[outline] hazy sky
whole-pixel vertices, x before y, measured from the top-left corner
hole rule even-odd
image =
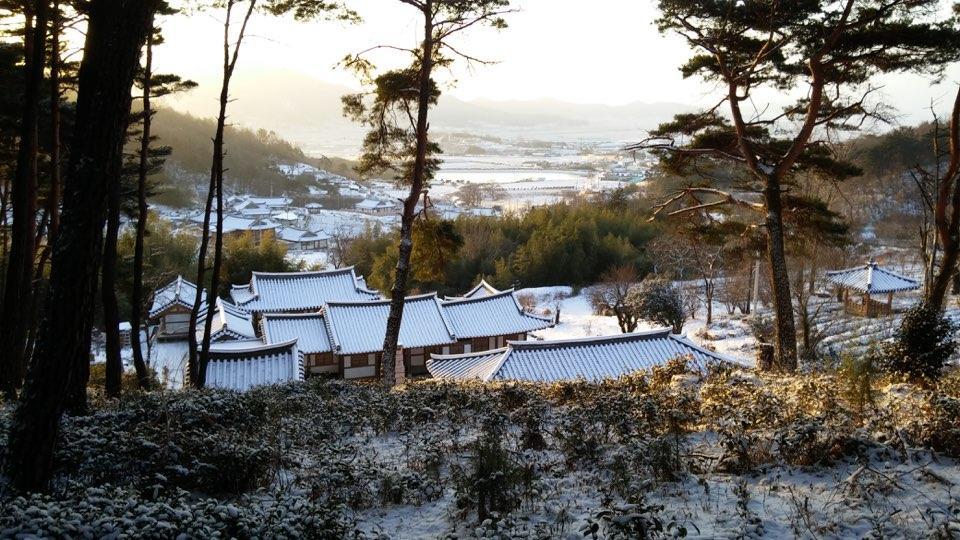
[[[564,101],[615,104],[633,101],[654,102],[664,101],[701,104],[710,101],[712,88],[695,80],[684,81],[676,69],[689,54],[684,42],[673,36],[660,36],[653,24],[656,13],[655,2],[638,0],[520,0],[514,3],[522,10],[508,17],[509,28],[501,33],[486,29],[471,32],[458,45],[476,55],[500,61],[497,65],[455,69],[456,86],[447,91],[461,98],[520,99],[551,98]],[[280,69],[295,70],[329,82],[355,86],[355,77],[334,66],[344,55],[381,43],[409,46],[416,44],[419,25],[410,7],[393,0],[356,0],[350,3],[365,19],[358,25],[321,21],[304,23],[258,15],[252,24],[252,35],[242,51],[238,69],[249,76]],[[173,17],[164,23],[167,41],[156,53],[159,68],[176,72],[209,84],[218,80],[220,65],[220,13]],[[930,87],[929,81],[916,77],[898,77],[885,80],[884,96],[905,115],[904,121],[924,118],[931,98],[950,101],[948,86]]]

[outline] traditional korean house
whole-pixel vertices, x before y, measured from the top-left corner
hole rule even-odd
[[[312,251],[326,248],[329,238],[329,236],[321,232],[312,232],[289,227],[281,229],[278,233],[279,239],[285,243],[290,250],[303,251]]]
[[[121,321],[118,325],[119,336],[121,347],[130,347],[132,338],[131,337],[132,331],[132,327],[130,321]]]
[[[339,360],[334,354],[328,335],[327,327],[322,313],[305,313],[303,314],[264,314],[261,320],[261,333],[263,340],[267,343],[282,343],[294,339],[298,339],[298,347],[304,358],[304,367],[306,376],[323,375],[341,375],[341,368]]]
[[[464,353],[494,349],[505,346],[507,341],[522,341],[527,339],[528,333],[551,327],[556,323],[553,318],[543,317],[525,312],[517,300],[513,290],[499,291],[482,282],[464,298],[447,300],[442,303],[446,315],[452,325],[458,342],[449,349],[454,353]]]
[[[309,214],[317,214],[321,213],[323,209],[323,205],[316,202],[306,203],[305,208]]]
[[[613,379],[632,372],[649,369],[677,358],[688,358],[693,365],[700,368],[715,362],[742,364],[738,360],[701,348],[684,337],[672,334],[669,329],[638,333],[555,341],[509,341],[505,347],[489,351],[450,355],[432,355],[426,366],[434,378],[459,380],[553,382],[578,379],[590,381]]]
[[[219,342],[257,339],[257,335],[254,327],[252,314],[224,300],[216,298],[216,311],[211,322],[211,343]],[[205,326],[205,312],[199,318],[197,324],[197,341],[202,340],[202,333]]]
[[[497,289],[481,278],[481,281],[466,293],[461,296],[455,297],[447,297],[448,300],[469,299],[485,297],[501,293],[501,291]]]
[[[161,339],[186,339],[190,330],[189,326],[190,314],[196,298],[196,285],[186,280],[181,276],[177,276],[177,278],[167,285],[155,291],[151,307],[148,313],[150,323],[157,326],[157,337]],[[206,302],[206,292],[201,295],[202,302]]]
[[[304,380],[304,371],[303,358],[297,346],[297,339],[284,342],[266,345],[258,340],[221,342],[211,346],[205,381],[207,387],[244,391],[259,386]]]
[[[921,288],[920,282],[883,268],[875,261],[862,266],[842,270],[826,272],[827,279],[835,285],[838,301],[842,303],[846,313],[857,316],[868,317],[881,317],[893,313],[893,296],[897,293],[917,290]],[[879,296],[880,300],[874,299]]]
[[[257,205],[267,207],[276,210],[283,210],[289,208],[293,202],[289,197],[251,197],[247,200]]]
[[[352,267],[337,270],[279,273],[253,272],[250,284],[232,286],[230,293],[235,305],[258,316],[264,313],[298,313],[317,312],[329,301],[350,301],[361,302],[381,299],[378,292],[367,289],[362,277],[357,276]]]
[[[355,209],[359,212],[371,215],[390,215],[398,212],[397,205],[391,202],[372,199],[366,199],[355,204]]]
[[[379,375],[390,304],[389,300],[378,301],[344,302],[328,302],[324,308],[324,316],[333,352],[339,359],[341,375],[347,379],[375,377]],[[411,376],[427,375],[425,364],[428,356],[433,353],[449,353],[457,340],[452,326],[436,293],[406,297],[398,344],[402,351],[405,373]]]
[[[158,378],[171,388],[179,388],[184,384],[189,348],[190,314],[196,293],[196,285],[179,276],[173,282],[155,292],[149,316],[150,323],[155,329],[150,338],[148,365],[157,373]],[[256,338],[251,314],[221,299],[217,299],[215,312],[211,324],[211,343],[220,343],[231,341],[248,341]],[[202,333],[206,316],[205,303],[201,308],[196,329],[198,342],[202,341]],[[206,303],[206,293],[202,298]]]
[[[266,217],[252,217],[250,218],[226,215],[223,221],[223,233],[225,238],[238,238],[248,234],[253,238],[254,245],[258,245],[267,238],[271,238],[276,236],[276,232],[279,226],[276,222]],[[211,230],[214,230],[214,224],[211,222]]]
[[[180,388],[183,384],[189,348],[190,315],[196,296],[197,286],[181,276],[177,276],[172,282],[155,291],[148,315],[148,322],[153,330],[149,338],[150,342],[148,364],[155,371],[160,381],[170,388]],[[206,302],[206,292],[200,297]]]

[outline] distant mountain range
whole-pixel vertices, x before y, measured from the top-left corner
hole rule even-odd
[[[634,138],[679,112],[689,111],[691,107],[676,103],[632,103],[620,106],[568,103],[550,99],[526,101],[463,100],[445,94],[431,116],[433,130],[462,131],[508,138],[519,137],[548,140],[626,140]],[[301,144],[307,153],[327,153],[342,155],[355,152],[364,129],[342,117],[340,97],[353,91],[346,87],[321,81],[302,74],[284,71],[254,76],[237,73],[231,94],[235,100],[230,106],[231,121],[249,127],[271,129],[284,137]],[[215,109],[218,82],[201,81],[200,87],[189,94],[177,97],[170,105],[198,116],[213,116]]]

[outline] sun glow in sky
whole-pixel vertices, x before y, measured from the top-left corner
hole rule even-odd
[[[691,54],[680,37],[660,35],[655,26],[656,8],[654,1],[620,0],[519,0],[513,3],[521,11],[508,16],[509,28],[501,32],[485,29],[472,30],[457,42],[457,47],[498,64],[466,66],[462,61],[447,78],[457,83],[445,91],[463,99],[525,100],[547,98],[563,101],[617,105],[635,101],[706,105],[715,99],[715,88],[698,80],[683,80],[677,68]],[[335,66],[345,56],[378,44],[416,46],[420,26],[413,9],[394,0],[355,0],[349,4],[365,19],[357,25],[325,21],[297,22],[288,17],[254,16],[249,39],[242,50],[238,71],[253,77],[279,70],[291,70],[329,82],[356,87],[355,76]],[[156,61],[161,70],[175,72],[207,84],[219,81],[220,63],[221,12],[175,16],[163,22],[167,43],[157,50]],[[929,117],[930,101],[951,102],[952,88],[946,84],[932,87],[929,80],[914,76],[894,76],[883,80],[882,97],[897,108],[903,122],[915,122]],[[395,53],[379,56],[378,61],[387,65],[401,61]],[[778,96],[764,96],[775,101]]]

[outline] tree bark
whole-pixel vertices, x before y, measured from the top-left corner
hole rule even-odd
[[[13,219],[2,309],[0,313],[0,350],[4,351],[0,359],[0,392],[10,397],[15,396],[22,383],[26,362],[25,356],[32,310],[32,280],[35,260],[36,208],[38,165],[38,123],[41,87],[44,76],[48,9],[48,0],[37,0],[33,7],[33,30],[26,33],[26,76],[23,107],[20,122],[20,142],[11,196]]]
[[[797,355],[796,332],[793,314],[791,291],[785,251],[780,183],[777,179],[770,177],[764,190],[767,212],[765,221],[767,246],[768,264],[772,300],[775,317],[775,368],[785,371],[794,371],[797,366]]]
[[[131,342],[134,364],[140,389],[147,389],[150,385],[150,377],[143,355],[140,335],[142,323],[142,314],[144,310],[143,286],[144,247],[149,211],[146,196],[152,121],[153,113],[151,103],[152,81],[153,23],[151,19],[151,29],[147,37],[145,62],[142,89],[142,129],[139,153],[137,195],[138,215],[135,238],[130,318],[131,322]]]
[[[44,491],[53,471],[53,458],[65,396],[71,389],[74,373],[83,370],[75,363],[89,354],[83,348],[89,337],[87,320],[95,300],[95,286],[101,260],[100,252],[110,183],[119,180],[124,139],[129,116],[132,83],[149,27],[150,16],[158,9],[159,0],[95,0],[89,4],[89,15],[83,61],[80,68],[75,127],[67,169],[61,225],[53,250],[50,292],[43,315],[35,353],[21,402],[14,415],[7,458],[7,473],[13,485],[21,491]]]
[[[105,390],[107,397],[118,398],[121,392],[122,369],[121,348],[119,330],[119,311],[116,290],[116,270],[118,263],[117,248],[120,220],[120,181],[110,181],[108,197],[108,206],[106,234],[103,247],[102,280],[101,293],[106,344],[105,353],[106,357]]]
[[[428,119],[434,44],[433,35],[432,0],[426,0],[423,10],[424,22],[424,39],[422,43],[416,133],[416,149],[410,191],[404,202],[400,233],[399,252],[394,281],[391,291],[391,300],[383,348],[383,359],[395,358],[397,349],[410,270],[410,259],[413,247],[412,229],[416,213],[416,206],[422,193],[427,163],[428,137],[429,124]],[[396,385],[394,369],[384,365],[381,373],[383,384],[389,387]]]
[[[960,89],[958,89],[951,116],[949,150],[950,162],[947,170],[940,182],[934,209],[935,224],[942,251],[941,264],[927,295],[926,302],[937,309],[942,309],[945,297],[953,274],[957,268],[958,259],[960,259]]]

